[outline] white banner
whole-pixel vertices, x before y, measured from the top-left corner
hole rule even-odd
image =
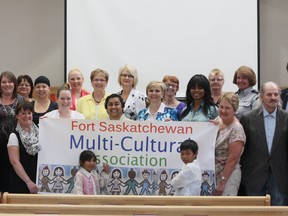
[[[181,168],[183,164],[181,160],[179,147],[182,142],[187,139],[192,139],[198,143],[199,149],[197,158],[200,164],[203,174],[202,195],[209,195],[215,186],[214,179],[214,169],[215,141],[218,128],[213,123],[205,122],[161,122],[155,121],[151,122],[127,121],[129,122],[115,121],[69,120],[63,119],[50,119],[46,118],[40,120],[40,143],[42,147],[38,157],[38,175],[37,183],[40,192],[65,193],[71,193],[74,185],[73,178],[79,167],[79,155],[84,150],[90,150],[94,152],[97,157],[97,171],[101,173],[103,163],[108,163],[110,167],[110,177],[108,185],[103,194],[115,194],[113,190],[117,181],[117,194],[154,195],[159,195],[161,190],[161,195],[168,195],[173,193],[170,183],[171,179]],[[143,189],[144,172],[149,176],[148,183],[148,188]],[[132,177],[136,181],[135,188],[131,189],[130,181]],[[114,171],[120,172],[120,177],[115,181]]]

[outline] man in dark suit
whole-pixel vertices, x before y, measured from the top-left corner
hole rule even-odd
[[[270,194],[271,198],[271,205],[288,205],[288,113],[283,110],[279,107],[280,97],[280,88],[276,83],[270,82],[262,84],[260,91],[260,98],[262,102],[260,107],[247,113],[245,113],[241,119],[241,123],[244,129],[246,136],[246,142],[243,153],[241,157],[242,173],[242,178],[241,183],[245,186],[247,196],[260,196]]]

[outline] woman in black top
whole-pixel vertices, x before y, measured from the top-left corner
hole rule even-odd
[[[44,76],[40,76],[35,80],[34,84],[36,100],[32,102],[34,108],[33,117],[33,121],[38,127],[39,125],[39,118],[49,112],[53,110],[58,109],[58,107],[57,103],[51,101],[50,98],[50,82],[48,78]]]
[[[38,127],[33,123],[32,119],[33,107],[31,103],[27,101],[25,101],[18,104],[15,111],[17,122],[14,132],[10,134],[8,144],[7,146],[8,150],[9,158],[13,168],[10,174],[9,185],[9,193],[37,193],[36,178],[37,162],[38,152],[40,151]]]

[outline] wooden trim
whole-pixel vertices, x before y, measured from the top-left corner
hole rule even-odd
[[[2,202],[9,204],[64,204],[87,205],[161,205],[170,206],[174,205],[185,206],[270,206],[270,195],[262,196],[135,196],[131,195],[123,196],[101,195],[85,195],[63,194],[12,194],[5,192],[3,195]]]
[[[252,208],[248,206],[157,206],[157,207],[149,205],[145,206],[133,205],[64,205],[54,205],[20,204],[0,204],[0,212],[7,215],[10,214],[48,214],[71,215],[135,215],[148,215],[153,216],[151,215],[180,216],[197,216],[201,215],[204,216],[247,216],[251,215],[256,216],[270,216],[272,215],[283,216],[288,214],[288,207],[264,206],[255,206]]]

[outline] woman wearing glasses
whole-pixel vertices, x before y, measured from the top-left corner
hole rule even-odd
[[[109,78],[109,73],[104,70],[100,69],[96,69],[91,72],[90,77],[91,82],[93,89],[94,89],[92,93],[85,96],[79,99],[78,101],[76,110],[84,115],[86,120],[87,119],[94,120],[98,120],[107,119],[108,115],[105,108],[104,104],[106,99],[109,95],[105,90],[106,89]]]
[[[119,69],[118,80],[118,82],[122,88],[122,90],[118,93],[122,98],[125,104],[124,109],[124,113],[125,117],[130,119],[132,120],[136,120],[138,112],[146,107],[145,98],[145,96],[141,93],[135,89],[138,82],[138,79],[137,70],[134,66],[126,64]]]
[[[224,75],[222,71],[216,68],[210,72],[208,77],[209,79],[211,91],[211,95],[213,99],[213,102],[217,105],[219,105],[219,99],[222,94],[222,88],[224,84]]]
[[[180,116],[180,115],[185,107],[186,107],[186,104],[184,102],[180,102],[180,101],[176,99],[176,95],[179,88],[179,81],[177,77],[175,76],[171,76],[167,75],[163,78],[162,82],[164,82],[167,88],[165,96],[163,101],[166,106],[173,108],[175,108],[178,114],[178,119]]]
[[[32,96],[33,92],[33,83],[32,78],[28,75],[19,75],[17,79],[17,93],[25,98],[27,101],[32,102],[34,100]]]

